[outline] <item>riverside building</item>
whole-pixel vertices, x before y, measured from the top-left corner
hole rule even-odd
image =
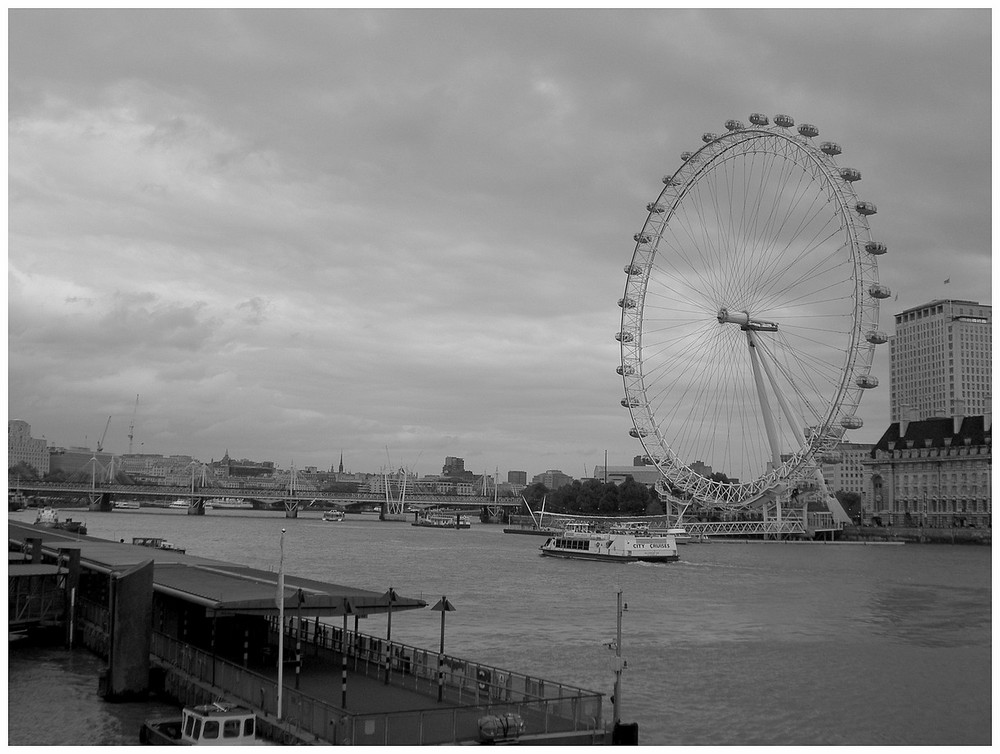
[[[991,528],[991,414],[893,422],[871,451],[870,458],[865,464],[870,482],[869,494],[863,498],[865,523],[906,526]]]
[[[27,422],[20,420],[8,420],[8,468],[20,463],[24,463],[32,467],[42,476],[48,474],[50,469],[50,461],[49,450],[45,438],[39,439],[31,437],[31,427]]]
[[[895,315],[895,334],[889,338],[890,352],[890,421],[918,420],[962,414],[979,415],[991,412],[991,339],[992,307],[974,301],[942,299],[915,307]]]

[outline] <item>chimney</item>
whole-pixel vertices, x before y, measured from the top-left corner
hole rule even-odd
[[[899,422],[899,440],[903,439],[908,429],[908,425],[913,419],[916,412],[914,408],[905,404],[901,411],[901,418]]]
[[[953,434],[958,435],[961,429],[962,424],[964,420],[965,408],[965,401],[961,399],[957,399],[954,401],[953,422]]]

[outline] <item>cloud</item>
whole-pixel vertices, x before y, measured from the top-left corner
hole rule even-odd
[[[879,274],[909,307],[937,295],[932,282],[952,276],[952,295],[989,301],[990,172],[980,135],[990,122],[989,11],[735,10],[570,11],[450,10],[241,11],[237,10],[12,10],[9,25],[9,411],[61,445],[94,435],[107,414],[130,415],[136,393],[142,394],[136,429],[147,451],[220,457],[227,447],[236,455],[328,467],[341,452],[354,470],[376,470],[389,449],[436,472],[445,455],[466,456],[469,468],[578,469],[596,462],[628,463],[643,447],[631,437],[616,367],[623,270],[661,179],[728,118],[786,111],[844,145],[844,162],[863,171],[858,194],[880,206],[872,230],[890,247]],[[868,408],[876,437],[887,420],[888,387]],[[887,387],[888,355],[881,353],[880,380]]]

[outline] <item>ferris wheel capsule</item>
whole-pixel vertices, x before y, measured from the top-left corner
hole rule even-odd
[[[814,137],[818,135],[819,131],[817,127],[811,124],[802,123],[797,129],[800,135],[805,137],[810,138]]]
[[[628,364],[617,367],[616,371],[619,375],[626,376],[632,376],[635,372],[635,368]]]
[[[625,265],[624,270],[628,276],[639,276],[643,274],[643,268],[635,264]]]
[[[730,119],[725,122],[725,127],[730,131],[743,130],[745,127],[741,120],[735,119]]]
[[[664,208],[662,205],[652,202],[646,205],[646,210],[652,214],[661,214],[664,212]]]
[[[861,172],[855,168],[845,167],[839,170],[840,177],[847,181],[853,182],[861,180]]]
[[[888,341],[888,335],[883,331],[875,329],[877,330],[869,330],[865,335],[867,342],[877,345],[883,344]]]
[[[825,154],[832,156],[836,156],[841,154],[842,150],[840,145],[834,142],[827,141],[822,143],[820,146],[820,150]]]
[[[860,429],[863,425],[863,421],[860,417],[854,416],[846,416],[841,419],[840,423],[845,429],[852,430]]]
[[[633,237],[635,241],[639,244],[648,244],[652,238],[648,234],[640,233],[636,233]]]
[[[750,122],[755,125],[761,126],[765,126],[769,124],[769,119],[767,115],[760,113],[754,113],[749,116]]]
[[[782,114],[774,115],[774,121],[777,126],[784,128],[789,128],[794,126],[794,119],[790,116]]]
[[[879,383],[878,378],[873,375],[868,374],[858,376],[855,381],[858,387],[866,389],[876,388]]]
[[[872,255],[884,255],[887,251],[887,246],[880,241],[870,240],[865,243],[865,248],[866,252]]]
[[[635,308],[636,304],[635,300],[631,298],[621,298],[617,301],[620,308],[626,309],[630,309]]]
[[[682,152],[680,156],[682,161],[685,162],[689,161],[693,156],[694,152],[686,151]]]
[[[709,143],[713,141],[718,138],[716,134],[711,132],[705,132],[702,136],[702,142]]]
[[[624,343],[632,342],[634,340],[634,336],[631,332],[625,331],[621,331],[615,334],[616,341],[617,340]]]
[[[662,180],[663,184],[668,187],[673,186],[679,185],[679,181],[677,181],[673,175],[665,175]]]
[[[859,214],[867,216],[877,214],[877,208],[875,204],[865,201],[859,201],[854,207]]]
[[[648,435],[648,433],[645,429],[641,429],[633,427],[633,428],[629,430],[629,434],[634,438],[639,438],[644,437]]]
[[[869,289],[869,292],[872,297],[879,299],[883,299],[888,298],[891,294],[889,287],[875,282]]]
[[[633,397],[628,397],[619,401],[623,407],[629,408],[633,408],[638,407],[641,403],[637,398]]]

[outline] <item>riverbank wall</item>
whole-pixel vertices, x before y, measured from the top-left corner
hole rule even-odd
[[[953,527],[949,528],[886,526],[865,526],[847,525],[838,535],[837,539],[844,541],[869,541],[946,544],[991,545],[991,529]]]

